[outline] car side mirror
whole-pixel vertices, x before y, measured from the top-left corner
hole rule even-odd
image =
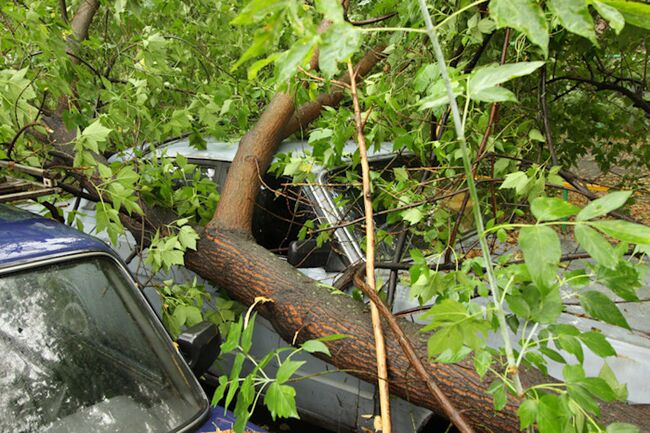
[[[300,241],[292,241],[289,245],[287,255],[287,262],[297,268],[308,268],[323,267],[327,264],[330,253],[332,249],[330,244],[328,243],[318,247],[316,239],[307,239]]]
[[[180,335],[177,340],[179,350],[189,365],[193,373],[198,377],[207,371],[217,358],[220,352],[221,336],[219,331],[215,324],[207,321],[204,321],[189,328]]]

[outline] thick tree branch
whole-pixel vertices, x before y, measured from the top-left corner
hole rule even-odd
[[[283,139],[303,129],[320,115],[322,108],[328,106],[335,106],[342,100],[345,95],[343,91],[337,89],[330,93],[323,93],[319,95],[315,101],[311,101],[304,104],[298,108],[287,124],[282,134]],[[385,48],[385,45],[379,45],[368,52],[359,62],[355,67],[356,77],[362,77],[367,75],[378,62],[385,57],[382,53]],[[338,80],[346,84],[350,84],[350,78],[347,73]]]
[[[261,185],[258,173],[266,171],[277,147],[283,138],[282,131],[294,112],[294,100],[292,96],[286,93],[277,93],[252,130],[242,138],[225,182],[218,207],[210,224],[218,222],[220,226],[230,229],[250,234],[255,200]]]
[[[71,22],[71,26],[74,36],[77,41],[81,41],[87,39],[88,35],[88,31],[93,19],[93,18],[99,7],[99,0],[82,0]]]

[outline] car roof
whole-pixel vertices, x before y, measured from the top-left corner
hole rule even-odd
[[[58,222],[8,205],[0,204],[0,269],[14,265],[49,257],[60,256],[80,252],[103,252],[114,255],[110,247],[95,237],[85,234]]]
[[[189,137],[183,137],[158,145],[155,149],[157,155],[162,155],[163,151],[169,157],[173,157],[181,155],[189,159],[232,162],[238,149],[239,141],[225,141],[219,140],[213,137],[205,137],[205,149],[198,149],[191,146]],[[282,141],[274,155],[285,154],[304,155],[312,150],[312,146],[308,141],[300,140]],[[368,153],[371,158],[384,155],[394,154],[393,143],[385,142],[378,146],[370,146]],[[131,160],[134,156],[134,149],[131,148],[111,158],[110,161],[118,160]],[[357,143],[351,140],[345,143],[342,151],[343,155],[349,155],[354,153],[358,148]]]

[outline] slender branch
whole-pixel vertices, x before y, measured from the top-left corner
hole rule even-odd
[[[59,0],[59,5],[61,13],[63,20],[66,24],[69,23],[69,19],[67,11],[67,7],[66,0]]]
[[[393,12],[388,14],[378,17],[357,21],[348,21],[354,26],[360,26],[373,24],[387,20],[399,14],[397,12]]]
[[[374,224],[370,182],[370,174],[365,137],[363,131],[363,126],[354,69],[352,63],[348,60],[348,71],[350,79],[351,92],[354,109],[354,117],[357,134],[357,139],[359,147],[360,161],[362,169],[363,193],[366,228],[366,277],[368,288],[373,293],[376,289],[375,272],[374,268],[375,260],[375,249]],[[387,368],[385,343],[377,304],[374,300],[370,305],[373,330],[375,341],[381,419],[382,433],[392,433],[390,410],[388,372]]]
[[[509,371],[513,371],[513,380],[516,392],[519,396],[523,395],[523,389],[515,363],[514,353],[510,339],[509,329],[505,318],[505,314],[501,306],[501,294],[496,279],[490,255],[489,247],[484,232],[484,226],[480,209],[476,185],[473,178],[473,173],[460,112],[452,86],[443,52],[438,39],[436,30],[433,25],[425,0],[418,0],[419,6],[425,22],[426,28],[434,50],[435,56],[439,65],[440,72],[445,85],[450,102],[450,106],[457,136],[460,146],[470,197],[475,203],[473,207],[474,217],[483,257],[486,264],[486,272],[494,301],[497,308],[495,312],[503,340]]]
[[[491,107],[488,124],[485,130],[477,152],[477,160],[473,168],[473,176],[475,176],[478,168],[478,164],[484,153],[490,136],[492,132],[498,116],[498,103],[494,102]],[[464,197],[449,237],[448,246],[445,255],[445,263],[450,262],[455,243],[466,208],[469,202],[469,193],[466,193]],[[510,28],[507,28],[505,32],[504,39],[500,59],[500,64],[503,65],[506,60],[507,52],[510,40]]]
[[[448,108],[438,121],[432,112],[430,136],[430,142],[439,141],[444,133],[450,113]],[[480,47],[474,54],[464,69],[464,73],[470,73],[477,64],[492,38],[495,32],[493,32],[485,36]],[[395,251],[392,262],[399,263],[402,258],[406,244],[406,239],[408,232],[405,228],[404,222],[399,230],[400,234],[396,243]],[[389,278],[387,289],[387,298],[388,304],[392,306],[397,285],[398,275],[397,271],[391,271]],[[463,47],[452,62],[452,66],[456,66],[461,59],[461,55],[464,50]],[[422,183],[418,189],[418,193],[422,190],[424,183],[428,178],[430,172],[426,171],[422,178]],[[430,158],[431,162],[435,159],[435,155],[432,150]],[[485,6],[484,2],[478,7]]]
[[[597,81],[596,80],[572,76],[559,76],[547,81],[547,84],[551,84],[558,81],[572,81],[590,85],[598,91],[614,91],[626,97],[632,102],[634,106],[641,109],[650,117],[650,101],[645,100],[641,96],[622,86],[616,84]]]
[[[452,403],[427,371],[414,349],[413,346],[387,307],[381,300],[373,288],[362,279],[360,272],[356,272],[354,276],[354,282],[370,300],[372,304],[377,306],[378,310],[391,329],[409,362],[426,385],[431,394],[438,402],[446,415],[462,433],[473,433],[474,431],[457,408]]]
[[[546,144],[551,155],[552,161],[554,166],[558,166],[558,159],[553,140],[549,116],[549,112],[546,94],[546,77],[547,71],[545,63],[540,70],[539,95],[539,100],[541,111]]]

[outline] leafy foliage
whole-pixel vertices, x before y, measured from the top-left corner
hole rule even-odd
[[[97,192],[96,228],[117,244],[125,232],[121,217],[146,218],[146,208],[171,208],[179,219],[159,230],[145,254],[150,273],[183,266],[185,251],[195,249],[200,227],[210,222],[219,198],[217,186],[183,155],[167,156],[157,145],[173,137],[186,136],[197,150],[206,148],[206,139],[236,140],[244,134],[276,89],[288,90],[299,105],[331,90],[347,92],[336,80],[348,60],[356,61],[370,47],[385,45],[383,68],[365,78],[362,98],[367,142],[376,148],[389,141],[397,153],[412,155],[409,161],[373,167],[373,206],[377,214],[378,257],[393,260],[401,231],[407,231],[408,284],[411,296],[425,307],[430,357],[440,362],[456,362],[471,356],[481,378],[491,373],[491,390],[497,410],[503,408],[509,394],[518,392],[513,372],[528,365],[547,373],[550,362],[565,365],[562,383],[536,384],[520,393],[519,426],[545,432],[637,431],[623,422],[600,427],[598,401],[625,400],[626,392],[606,363],[597,378],[587,376],[580,365],[592,354],[606,359],[615,355],[614,347],[599,330],[584,330],[558,323],[567,300],[582,306],[582,312],[603,323],[630,329],[630,324],[611,295],[636,303],[645,266],[626,254],[630,243],[639,254],[650,252],[650,228],[611,216],[635,198],[629,190],[610,193],[581,208],[554,194],[555,189],[569,187],[560,175],[583,155],[592,154],[601,168],[649,163],[648,66],[650,7],[644,2],[616,0],[493,0],[489,2],[429,2],[448,62],[452,91],[463,107],[463,123],[479,188],[479,200],[464,200],[460,193],[463,156],[453,131],[444,122],[450,101],[438,66],[422,37],[423,23],[415,2],[388,0],[353,2],[345,11],[338,0],[301,1],[229,0],[103,2],[87,39],[70,44],[71,27],[52,1],[36,0],[29,2],[4,2],[0,10],[2,56],[0,75],[0,157],[36,167],[48,167],[60,174],[61,184]],[[234,402],[240,431],[261,396],[274,417],[297,417],[292,381],[303,362],[291,358],[300,351],[328,353],[323,341],[308,341],[299,349],[280,349],[258,361],[250,358],[253,324],[231,300],[207,294],[200,284],[166,282],[157,287],[164,304],[163,319],[172,336],[206,317],[218,325],[227,336],[222,349],[236,359],[231,373],[221,378],[214,401]],[[353,213],[359,191],[358,154],[344,155],[345,144],[354,134],[346,106],[326,109],[312,127],[301,132],[311,147],[307,155],[280,155],[270,169],[293,178],[295,183],[312,182],[315,166],[331,169],[330,181],[347,186],[336,193],[336,205]],[[485,259],[460,247],[474,235],[475,218],[460,209],[479,209],[487,221],[485,235],[503,254],[494,259],[497,297],[491,297]],[[569,236],[593,259],[567,272],[560,269],[563,247]],[[312,220],[301,228],[303,237],[318,231],[318,244],[333,239],[330,226]],[[485,337],[504,328],[497,316],[507,316],[505,347],[489,347]],[[62,124],[72,138],[67,147],[47,135]],[[369,26],[354,25],[354,21],[395,13],[387,21]],[[541,89],[549,107],[547,132],[538,99]],[[74,225],[83,211],[69,206],[66,217]],[[548,135],[553,136],[560,166],[553,163]],[[276,378],[267,377],[265,367],[278,361]],[[499,102],[498,119],[492,123],[489,104]],[[43,198],[66,205],[69,196]],[[252,363],[252,373],[240,377],[245,363]],[[590,287],[595,280],[607,287],[601,291]],[[514,360],[508,360],[508,344],[514,347]],[[438,269],[440,264],[456,266],[449,272]],[[52,150],[62,159],[52,163]],[[315,56],[319,68],[309,69]]]

